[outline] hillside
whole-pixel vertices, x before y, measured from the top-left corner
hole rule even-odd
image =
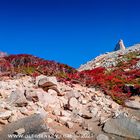
[[[86,70],[90,70],[94,68],[101,67],[110,68],[115,67],[120,64],[119,63],[123,62],[127,62],[129,61],[130,63],[130,59],[136,59],[134,60],[139,61],[140,55],[139,57],[140,53],[140,44],[136,44],[136,45],[129,47],[124,50],[119,50],[115,51],[100,55],[101,56],[98,56],[94,59],[90,61],[83,65],[82,64],[78,70],[81,71]],[[139,62],[136,67],[139,68]],[[135,69],[135,63],[133,68],[132,66],[131,68]]]
[[[56,76],[58,81],[64,82],[68,82],[72,84],[78,83],[84,86],[100,88],[104,93],[110,95],[117,103],[122,104],[123,104],[126,99],[133,95],[139,95],[140,91],[140,63],[139,65],[140,59],[140,45],[136,45],[134,46],[129,48],[125,50],[120,50],[105,54],[98,57],[79,68],[79,72],[73,68],[67,65],[58,63],[57,62],[45,60],[31,55],[24,54],[16,55],[12,55],[1,57],[0,62],[0,67],[1,75],[5,75],[13,76],[19,74],[23,74],[35,77],[40,75],[41,74],[48,76]]]
[[[32,55],[24,54],[19,54],[17,55],[11,55],[5,56],[0,58],[0,71],[2,75],[6,75],[13,76],[20,73],[32,76],[37,76],[41,74],[47,75],[50,76],[57,76],[58,78],[65,77],[66,74],[73,73],[77,71],[73,68],[65,64],[61,64],[57,62],[53,61],[50,61],[39,58]]]
[[[3,55],[0,58],[0,137],[4,140],[11,140],[21,139],[25,140],[29,139],[38,140],[46,140],[50,139],[61,140],[79,140],[83,139],[94,140],[131,140],[140,139],[140,82],[140,45],[136,45],[125,49],[116,51],[102,55],[82,66],[77,70],[65,64],[61,64],[54,61],[49,61],[30,55],[25,54],[15,55]]]
[[[84,83],[89,86],[97,86],[101,88],[106,93],[112,96],[112,98],[118,102],[118,103],[122,103],[122,101],[133,95],[140,95],[140,45],[138,44],[124,50],[120,50],[105,54],[102,55],[97,57],[93,60],[84,65],[81,66],[78,70],[80,71],[77,78],[78,79]]]

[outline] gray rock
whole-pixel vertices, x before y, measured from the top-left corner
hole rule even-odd
[[[56,85],[57,87],[58,82],[57,84],[57,80],[56,77],[51,76],[53,77],[48,77],[43,75],[39,75],[41,76],[36,77],[36,84],[39,86],[44,87],[48,86],[46,87],[51,86],[52,86]]]
[[[140,109],[140,102],[136,101],[126,101],[125,104],[125,106],[136,109]]]
[[[25,134],[24,132],[23,138],[24,140],[24,136],[28,135],[32,136],[30,135],[36,135],[43,132],[48,132],[48,127],[45,123],[45,121],[44,121],[46,117],[44,116],[41,115],[43,114],[37,114],[33,115],[29,117],[24,118],[12,123],[5,125],[0,133],[0,137],[1,137],[0,139],[5,140],[16,140],[13,138],[8,138],[8,135],[10,135],[14,134],[15,131],[21,128],[24,128],[25,130]],[[35,139],[37,140],[36,137]]]
[[[99,134],[96,138],[96,140],[109,140],[109,137],[103,134]]]
[[[126,117],[122,114],[120,115],[115,119],[109,119],[105,124],[103,128],[103,129],[105,132],[114,134],[125,137],[136,139],[140,139],[140,121],[134,120],[136,119],[131,119]]]
[[[12,105],[21,106],[19,107],[23,106],[26,106],[28,104],[28,100],[27,102],[26,98],[24,94],[26,92],[24,90],[20,90],[18,89],[14,91],[13,90],[9,98],[8,99],[9,104]]]

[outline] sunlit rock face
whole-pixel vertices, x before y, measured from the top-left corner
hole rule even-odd
[[[114,51],[123,50],[125,50],[125,46],[124,45],[123,40],[120,39],[116,45]]]

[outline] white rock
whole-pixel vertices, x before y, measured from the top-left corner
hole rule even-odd
[[[26,89],[25,96],[26,94],[26,99],[30,101],[35,101],[33,102],[37,101],[35,102],[39,101],[37,92],[33,89],[28,89],[27,91]]]
[[[40,80],[47,77],[48,76],[42,75],[40,75],[36,77],[35,84],[37,87],[39,84],[39,80]]]
[[[18,118],[17,114],[13,115],[8,119],[8,122],[11,122],[9,123],[14,122],[18,120]]]
[[[91,108],[90,111],[94,117],[96,116],[99,110],[97,109],[99,108]]]
[[[24,128],[20,128],[16,130],[15,129],[14,134],[19,135],[24,134],[25,133],[25,129]]]
[[[110,104],[109,107],[115,110],[119,109],[120,105],[114,102]]]
[[[79,92],[75,90],[72,90],[68,92],[64,95],[69,99],[73,97],[78,98],[81,96],[80,92]]]
[[[82,99],[84,100],[81,100],[81,104],[86,105],[88,101],[86,99]]]
[[[4,125],[8,124],[8,121],[6,120],[0,119],[0,124]]]
[[[65,124],[69,121],[71,121],[71,118],[70,118],[63,116],[58,118],[59,123],[64,124]]]
[[[57,92],[51,89],[49,89],[48,92],[50,95],[57,96]]]
[[[43,104],[41,102],[37,102],[36,105],[41,108],[43,108]]]
[[[13,90],[9,98],[8,99],[9,104],[19,106],[26,106],[28,103],[25,97],[24,93],[25,93],[24,89],[18,89],[14,91]]]
[[[98,101],[99,100],[99,96],[98,98],[95,94],[93,97],[92,95],[92,100]]]
[[[61,112],[61,116],[70,117],[71,115],[72,114],[67,111],[63,110]]]
[[[96,66],[99,66],[100,64],[101,63],[96,63]]]
[[[28,116],[34,113],[33,111],[29,110],[25,107],[21,107],[23,108],[20,108],[20,111],[23,115],[27,115]]]
[[[61,113],[60,109],[57,108],[53,110],[52,114],[55,115],[60,116],[61,114]]]
[[[0,102],[0,108],[5,108],[7,103],[2,100]]]
[[[0,95],[4,98],[9,98],[7,97],[11,94],[10,93],[8,90],[0,89]]]
[[[101,116],[99,122],[100,120],[100,124],[104,124],[109,118],[104,116]]]
[[[54,122],[53,121],[53,119],[49,118],[47,118],[47,122],[50,123]]]
[[[57,95],[60,96],[64,96],[65,94],[65,92],[58,92]]]
[[[73,128],[74,124],[72,122],[68,121],[67,123],[66,121],[66,126],[69,128]]]
[[[91,119],[92,118],[92,114],[87,110],[85,109],[83,109],[78,112],[78,113],[82,118],[87,119]]]
[[[65,107],[67,105],[68,101],[69,100],[63,97],[59,97],[59,102],[61,107]]]
[[[0,112],[0,118],[3,119],[7,119],[12,115],[12,111],[6,111],[4,112]]]
[[[38,96],[39,100],[43,105],[44,107],[52,105],[56,106],[54,105],[58,103],[58,101],[57,97],[46,93],[45,94],[43,93],[39,93]]]
[[[91,123],[86,123],[84,120],[83,123],[81,125],[84,130],[87,130],[92,131],[93,127]]]
[[[70,98],[70,99],[68,103],[68,106],[70,110],[72,110],[78,107],[78,100],[74,97]]]
[[[82,123],[84,119],[85,118],[79,117],[81,116],[76,116],[75,118],[75,115],[72,119],[72,122],[80,124],[82,124]]]
[[[41,114],[41,116],[46,117],[47,116],[47,112],[43,109],[45,108],[39,108],[36,110],[38,111],[34,113],[39,114]]]

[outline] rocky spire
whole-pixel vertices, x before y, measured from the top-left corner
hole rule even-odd
[[[114,51],[123,50],[125,50],[125,47],[122,39],[120,39],[116,45]]]

